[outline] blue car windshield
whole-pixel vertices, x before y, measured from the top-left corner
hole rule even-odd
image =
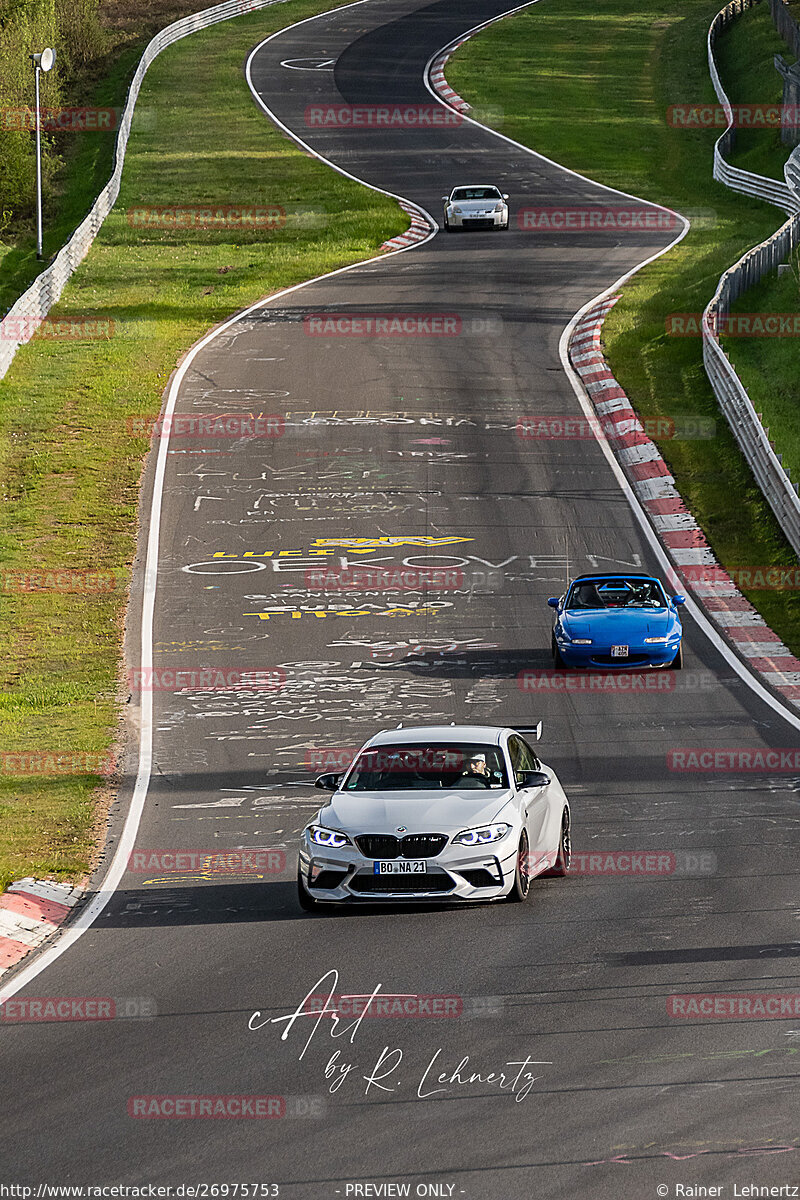
[[[572,586],[565,606],[568,611],[613,608],[643,608],[650,609],[666,607],[666,599],[659,583],[653,579],[609,578],[605,579],[579,582]]]
[[[344,791],[385,791],[478,788],[499,788],[508,786],[502,753],[498,746],[479,744],[458,744],[404,743],[381,745],[365,751],[356,760],[343,785]]]

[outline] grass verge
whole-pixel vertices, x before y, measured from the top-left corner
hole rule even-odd
[[[627,0],[595,0],[590,9],[580,0],[541,1],[533,9],[498,23],[464,45],[451,60],[446,71],[450,84],[503,133],[596,180],[691,214],[702,213],[680,245],[633,277],[604,324],[603,338],[608,360],[642,418],[671,418],[678,424],[696,418],[716,421],[716,436],[696,440],[656,439],[681,492],[706,533],[719,560],[728,567],[794,564],[795,558],[722,417],[704,371],[699,337],[668,337],[666,323],[670,313],[701,313],[724,270],[783,223],[773,207],[734,194],[711,178],[713,146],[719,131],[673,128],[666,119],[668,106],[715,103],[706,60],[706,30],[720,6],[717,0],[646,0],[633,9]],[[795,653],[800,653],[800,593],[752,591],[747,596]],[[735,24],[718,42],[720,55],[739,54],[748,29]]]
[[[113,170],[115,133],[94,131],[83,134],[67,133],[43,137],[45,163],[43,241],[44,261],[37,261],[35,208],[28,206],[15,211],[10,225],[0,233],[0,313],[6,312],[45,267],[85,216]],[[219,0],[98,0],[98,42],[87,60],[75,64],[74,74],[62,81],[62,101],[70,106],[122,110],[130,82],[145,46],[156,32],[182,17],[212,7]],[[42,82],[41,104],[47,108],[52,101],[48,93],[48,76]],[[6,195],[0,198],[0,211],[9,208]],[[55,155],[55,162],[49,170],[47,160]],[[0,27],[0,46],[5,31]]]
[[[384,240],[407,228],[407,218],[393,201],[347,180],[303,153],[271,126],[253,103],[241,72],[247,50],[269,32],[330,7],[330,0],[292,0],[198,33],[163,52],[147,74],[139,103],[155,115],[154,125],[131,136],[120,197],[88,256],[69,285],[53,315],[80,320],[92,313],[114,330],[105,340],[36,339],[20,350],[0,388],[0,470],[4,491],[0,517],[0,683],[0,887],[24,875],[77,879],[87,870],[95,846],[100,778],[95,766],[113,744],[118,720],[117,688],[127,577],[134,547],[138,488],[147,439],[129,436],[127,418],[158,413],[164,385],[180,354],[214,324],[269,292],[372,255]],[[269,231],[168,230],[131,226],[126,215],[132,208],[176,204],[280,205],[287,213],[284,226]],[[25,591],[25,573],[64,569],[110,573],[112,590]],[[64,755],[63,771],[45,762],[41,775],[8,754]]]

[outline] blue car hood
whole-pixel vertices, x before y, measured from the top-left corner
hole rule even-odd
[[[674,624],[675,618],[668,609],[638,609],[613,608],[581,611],[567,611],[562,614],[561,623],[570,637],[590,637],[594,640],[614,642],[624,637],[639,638],[650,636],[667,636]]]

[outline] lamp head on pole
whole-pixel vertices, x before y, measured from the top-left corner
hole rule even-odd
[[[39,53],[31,54],[31,60],[33,65],[46,72],[50,71],[54,64],[56,59],[56,51],[51,48],[47,48]]]

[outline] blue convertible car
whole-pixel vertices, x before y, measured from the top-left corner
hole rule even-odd
[[[646,574],[625,574],[621,575],[597,574],[580,576],[573,580],[562,598],[549,598],[548,604],[557,610],[552,639],[553,662],[556,667],[579,667],[603,669],[669,667],[679,670],[682,666],[682,626],[678,608],[686,601],[682,595],[667,596],[659,580]]]

